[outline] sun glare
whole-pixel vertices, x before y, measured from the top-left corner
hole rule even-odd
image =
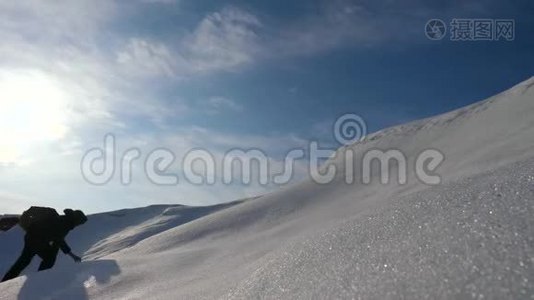
[[[67,98],[58,81],[44,73],[35,71],[28,71],[24,72],[0,72],[0,163],[16,163],[24,156],[29,155],[27,159],[31,159],[33,149],[41,143],[60,139],[67,133],[66,118],[66,102]]]

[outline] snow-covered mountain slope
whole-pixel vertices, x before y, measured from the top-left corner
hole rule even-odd
[[[526,299],[534,294],[534,219],[534,159],[529,159],[477,176],[394,199],[389,205],[373,211],[366,216],[355,216],[342,221],[322,233],[284,247],[275,254],[263,259],[259,267],[229,294],[234,298],[254,298],[260,295],[266,295],[270,298],[313,298],[314,294],[326,299],[350,299],[356,296],[365,299],[433,299],[437,298],[456,299]]]
[[[341,157],[347,147],[342,148],[328,163],[338,166],[337,180],[325,185],[317,184],[310,180],[265,196],[226,207],[206,208],[185,222],[183,217],[196,208],[157,207],[93,216],[88,224],[72,234],[72,244],[85,252],[87,261],[77,266],[63,259],[58,268],[0,284],[0,299],[117,299],[252,298],[371,298],[375,299],[460,298],[528,298],[534,293],[534,177],[534,100],[534,77],[483,102],[439,116],[387,129],[369,136],[367,140],[350,146],[356,152],[354,160],[357,165],[368,149],[399,149],[407,156],[409,167],[421,151],[430,148],[439,149],[447,157],[438,170],[442,178],[442,185],[428,186],[419,182],[410,166],[407,184],[380,184],[377,178],[367,185],[362,184],[357,171],[355,183],[346,185]],[[10,263],[15,241],[21,239],[20,232],[14,230],[0,235],[1,268]]]
[[[210,213],[241,203],[238,201],[225,204],[203,207],[191,207],[180,205],[155,205],[143,208],[129,209],[92,215],[84,226],[78,228],[66,238],[75,253],[84,254],[84,260],[93,260],[134,245],[145,238],[156,235],[169,229],[186,223]],[[7,270],[17,257],[23,244],[22,237],[24,233],[18,226],[5,233],[0,233],[0,258],[0,272]],[[26,273],[32,273],[36,270],[39,260],[35,259],[33,266],[29,267]],[[60,257],[58,263],[61,265],[71,263],[70,258]]]

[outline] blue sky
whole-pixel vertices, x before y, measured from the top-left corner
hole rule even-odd
[[[232,185],[198,186],[182,183],[176,186],[155,186],[135,172],[132,184],[124,187],[116,178],[103,186],[94,186],[84,181],[80,171],[80,161],[87,149],[101,146],[105,133],[116,135],[119,151],[136,146],[145,154],[158,147],[172,149],[178,157],[194,147],[206,149],[218,156],[233,148],[260,148],[279,166],[285,152],[314,140],[336,148],[331,129],[336,118],[346,113],[356,113],[365,119],[371,131],[448,111],[491,96],[534,75],[534,19],[534,3],[529,1],[402,1],[219,1],[158,0],[114,1],[78,0],[74,1],[0,1],[0,126],[2,137],[0,156],[0,212],[17,212],[33,204],[59,207],[77,207],[92,212],[159,203],[212,204],[265,193],[279,187],[271,185]],[[515,39],[511,41],[451,41],[447,36],[441,41],[428,40],[424,32],[426,21],[437,17],[449,24],[453,18],[510,19],[515,20]]]

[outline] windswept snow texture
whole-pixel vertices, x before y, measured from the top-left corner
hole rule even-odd
[[[359,297],[366,299],[406,299],[427,298],[524,299],[534,296],[534,158],[484,175],[466,179],[454,184],[442,186],[397,199],[386,207],[363,217],[355,217],[344,221],[323,233],[282,249],[262,264],[247,280],[240,284],[231,294],[234,298],[254,298],[263,294],[271,298],[311,298],[315,295],[331,299]]]
[[[51,271],[35,273],[0,284],[0,299],[247,299],[251,298],[284,299],[330,298],[393,299],[534,299],[534,125],[534,78],[485,101],[439,116],[383,130],[372,135],[365,141],[339,149],[338,155],[327,162],[338,167],[336,181],[322,186],[310,180],[256,199],[216,207],[192,208],[177,206],[158,206],[90,216],[90,221],[68,237],[74,249],[84,250],[86,262],[77,265],[63,258],[58,267]],[[354,184],[346,184],[342,158],[347,149],[355,150],[355,170],[359,170],[362,157],[368,149],[399,149],[408,157],[408,184],[380,184],[378,174],[374,174],[372,184],[363,185],[357,172]],[[447,157],[438,170],[443,183],[434,187],[422,184],[414,174],[413,163],[419,153],[427,148],[439,149]],[[13,261],[22,238],[20,229],[0,234],[0,272]]]

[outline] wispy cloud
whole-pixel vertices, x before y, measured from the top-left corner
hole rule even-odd
[[[343,0],[321,2],[320,9],[316,13],[300,16],[291,21],[280,24],[273,19],[263,20],[252,12],[233,6],[228,6],[218,11],[209,13],[184,34],[174,39],[157,40],[147,37],[130,37],[116,54],[117,62],[126,67],[127,73],[149,77],[162,76],[181,79],[189,77],[226,71],[234,71],[245,66],[279,58],[311,55],[345,46],[358,47],[370,47],[384,43],[408,40],[420,32],[420,26],[405,26],[409,20],[424,19],[416,10],[395,6],[388,12],[379,15],[374,12],[374,4],[369,1],[358,2]],[[399,29],[403,23],[403,30]]]
[[[206,101],[206,112],[209,114],[219,114],[225,111],[241,112],[245,109],[242,105],[231,99],[223,97],[218,96],[212,97]]]
[[[257,31],[263,26],[257,17],[243,10],[232,7],[228,7],[219,12],[212,13],[205,17],[191,35],[184,40],[184,46],[190,59],[193,70],[202,72],[225,69],[228,70],[246,63],[252,62],[255,55],[259,50],[259,37]]]
[[[231,71],[240,66],[253,62],[259,49],[257,29],[261,28],[262,24],[255,16],[237,8],[229,7],[217,12],[211,13],[201,20],[197,26],[182,39],[174,43],[153,41],[139,37],[132,37],[125,46],[117,52],[117,62],[126,67],[127,71],[134,74],[150,77],[161,75],[171,77],[182,78],[194,75],[223,71]]]
[[[117,62],[120,64],[125,66],[127,72],[134,75],[145,76],[150,76],[165,75],[171,77],[176,76],[177,61],[178,57],[174,56],[168,48],[163,44],[156,42],[152,42],[138,38],[131,38],[122,50],[117,53]]]

